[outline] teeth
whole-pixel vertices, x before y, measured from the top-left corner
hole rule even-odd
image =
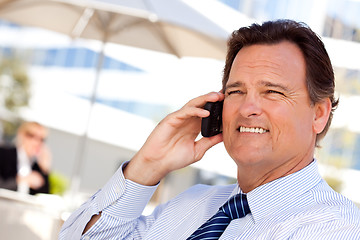
[[[256,133],[262,134],[263,133],[267,132],[268,130],[261,128],[252,128],[244,127],[240,127],[239,130],[241,132]]]

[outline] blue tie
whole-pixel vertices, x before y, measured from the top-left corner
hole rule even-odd
[[[219,208],[219,211],[206,222],[195,231],[187,240],[213,240],[218,239],[222,234],[230,222],[234,219],[243,217],[247,214],[251,212],[248,204],[247,199],[245,194],[237,194],[228,200],[224,205]]]

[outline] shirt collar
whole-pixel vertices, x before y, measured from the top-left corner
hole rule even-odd
[[[17,147],[17,171],[21,173],[20,174],[24,176],[28,175],[29,172],[30,174],[31,168],[31,162],[27,155],[25,150],[21,147]]]
[[[255,222],[259,221],[275,211],[282,208],[282,207],[295,201],[299,198],[299,196],[315,186],[321,179],[318,169],[316,159],[309,164],[309,165],[302,169],[294,173],[267,183],[256,188],[248,193],[247,196],[251,212]]]

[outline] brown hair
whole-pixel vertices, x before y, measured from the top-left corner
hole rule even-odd
[[[237,54],[243,47],[256,44],[276,44],[282,41],[288,41],[297,45],[302,52],[306,63],[306,77],[307,87],[312,105],[328,98],[331,100],[332,109],[327,123],[323,131],[317,135],[316,142],[316,146],[318,146],[318,142],[326,135],[331,123],[334,111],[338,104],[338,99],[334,98],[335,85],[334,74],[331,62],[323,43],[319,37],[304,23],[291,20],[277,20],[265,22],[261,25],[257,24],[253,24],[248,27],[243,27],[233,32],[228,41],[228,48],[222,81],[223,89],[224,90],[229,77],[232,64]]]

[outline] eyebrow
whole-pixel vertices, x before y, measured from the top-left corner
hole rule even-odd
[[[284,91],[288,92],[290,91],[288,87],[284,86],[283,84],[270,82],[268,81],[261,81],[261,85],[263,85],[267,87],[272,87],[283,90]]]
[[[244,86],[244,83],[239,81],[236,82],[225,86],[225,90],[229,88],[241,87]]]
[[[259,85],[265,86],[267,87],[271,87],[283,90],[284,91],[288,92],[290,91],[288,87],[284,86],[284,85],[279,83],[275,83],[268,81],[262,80]],[[245,85],[243,82],[239,81],[238,81],[231,84],[225,86],[225,90],[232,88],[241,87]]]

